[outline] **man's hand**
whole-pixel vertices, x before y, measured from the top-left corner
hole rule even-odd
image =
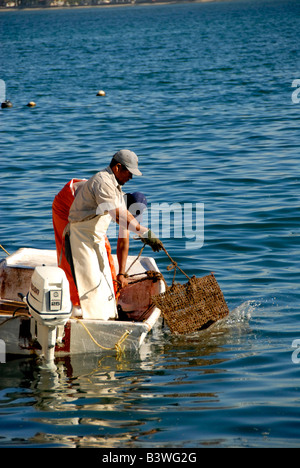
[[[154,252],[158,252],[163,249],[163,244],[160,239],[157,238],[153,232],[149,229],[148,231],[141,235],[140,234],[140,239],[141,239],[143,243],[150,246]]]
[[[128,285],[128,281],[125,275],[121,273],[117,275],[117,279],[119,287],[119,289],[123,289],[124,288]]]

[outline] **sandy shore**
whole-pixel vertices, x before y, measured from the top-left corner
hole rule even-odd
[[[134,4],[130,3],[122,4],[106,4],[96,5],[76,6],[42,7],[18,8],[12,7],[6,8],[0,7],[0,12],[25,11],[38,11],[49,10],[54,11],[58,10],[79,9],[104,8],[119,8],[141,6],[146,7],[168,5],[180,4],[207,3],[216,3],[224,1],[229,1],[227,0],[207,0],[175,1],[169,0],[171,1],[160,2],[142,3]]]

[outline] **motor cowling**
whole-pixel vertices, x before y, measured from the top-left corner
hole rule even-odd
[[[30,288],[27,297],[27,302],[31,315],[37,322],[50,327],[54,327],[64,325],[71,316],[72,306],[70,298],[69,283],[63,270],[57,267],[41,266],[43,267],[36,267],[32,276]]]

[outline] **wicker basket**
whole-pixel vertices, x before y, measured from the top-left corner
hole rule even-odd
[[[192,277],[185,285],[176,284],[169,288],[165,293],[152,297],[153,302],[161,311],[172,333],[177,334],[187,334],[202,329],[207,328],[212,324],[225,317],[229,314],[229,310],[221,290],[213,274],[200,278]]]

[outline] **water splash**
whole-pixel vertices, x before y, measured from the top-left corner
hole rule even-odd
[[[262,303],[252,300],[248,300],[232,310],[229,316],[226,320],[227,324],[232,324],[248,322],[250,321],[255,311],[261,304]]]

